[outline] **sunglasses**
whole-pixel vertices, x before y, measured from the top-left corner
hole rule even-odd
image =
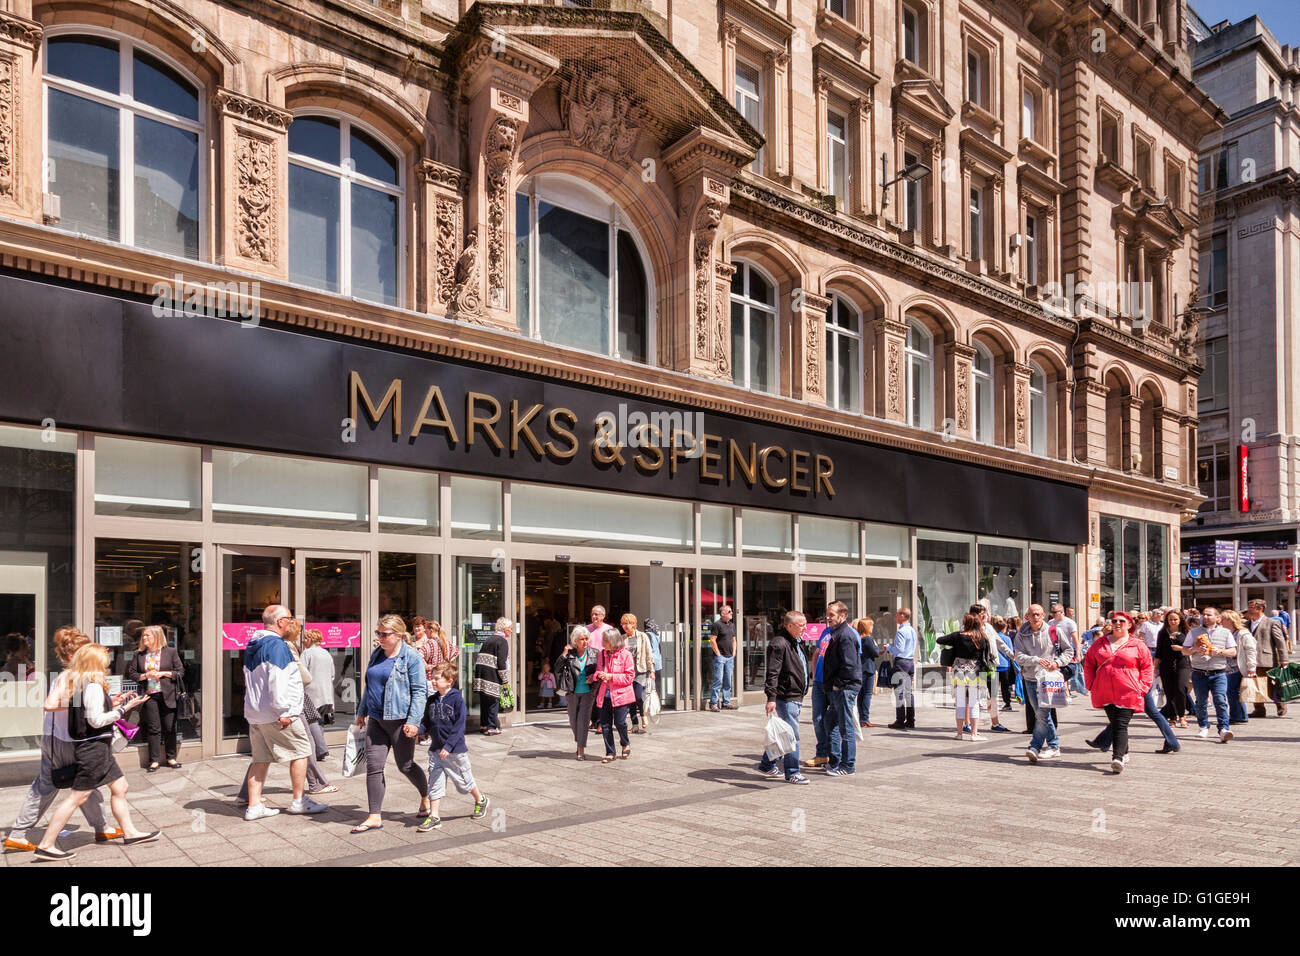
[[[376,630],[374,633],[376,637],[381,637],[390,636],[395,633],[390,630]]]

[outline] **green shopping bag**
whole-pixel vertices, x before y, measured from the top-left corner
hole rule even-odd
[[[1292,662],[1267,671],[1267,675],[1276,683],[1279,699],[1283,702],[1289,702],[1300,699],[1300,663]]]
[[[499,712],[505,712],[511,711],[516,707],[515,697],[509,684],[502,685],[501,694],[499,701]]]

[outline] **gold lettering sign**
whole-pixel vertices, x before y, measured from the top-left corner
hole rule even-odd
[[[360,396],[372,421],[378,423],[391,402],[393,406],[393,439],[401,436],[401,397],[402,383],[400,379],[394,379],[389,386],[378,409],[373,404],[358,373],[354,369],[349,376],[349,416],[354,424],[359,424],[358,409],[358,396]]]
[[[776,457],[782,459],[788,458],[785,449],[779,446],[767,446],[759,454],[759,469],[763,484],[774,490],[781,488],[787,484],[788,480],[785,476],[778,481],[771,476],[768,469],[768,461],[770,457]]]

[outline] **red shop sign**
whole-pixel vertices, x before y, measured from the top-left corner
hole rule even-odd
[[[1238,462],[1239,502],[1239,508],[1242,513],[1248,513],[1250,509],[1249,490],[1248,481],[1249,477],[1248,446],[1241,444],[1239,448]]]

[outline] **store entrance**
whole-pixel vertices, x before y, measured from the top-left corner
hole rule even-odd
[[[606,624],[618,629],[621,616],[629,611],[637,616],[639,624],[647,617],[647,609],[633,607],[630,568],[625,565],[527,561],[523,571],[523,597],[520,615],[522,625],[523,669],[522,674],[524,707],[530,719],[538,719],[547,712],[540,693],[541,666],[543,661],[553,662],[561,654],[574,625],[591,623],[590,610],[595,604],[606,608]],[[561,703],[558,697],[551,697],[555,708]]]

